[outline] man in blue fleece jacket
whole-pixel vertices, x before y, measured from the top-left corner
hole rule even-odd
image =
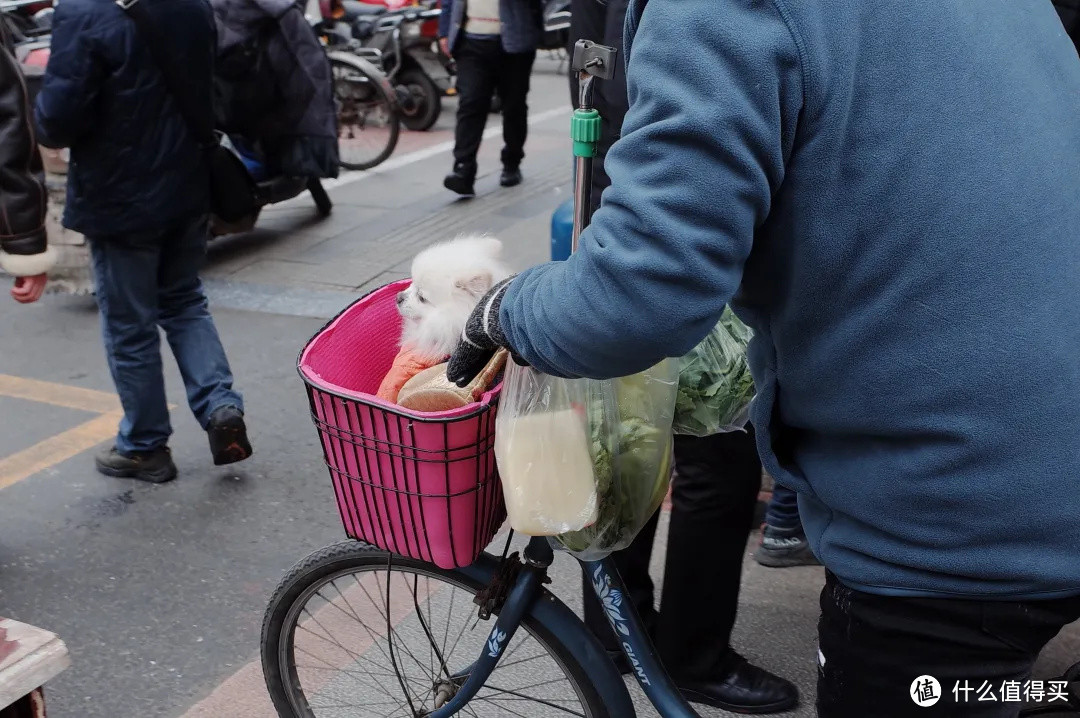
[[[765,467],[782,483],[797,490],[808,539],[829,571],[821,599],[819,715],[888,717],[916,712],[912,682],[923,673],[938,678],[943,695],[936,709],[952,715],[1016,715],[1017,704],[967,701],[954,683],[1026,678],[1042,645],[1080,613],[1080,63],[1051,3],[1040,0],[651,0],[634,0],[627,21],[629,113],[605,164],[612,181],[575,257],[526,271],[484,301],[450,367],[457,380],[498,343],[545,373],[611,378],[689,350],[708,332],[729,300],[757,334],[750,351],[759,393],[752,414]]]

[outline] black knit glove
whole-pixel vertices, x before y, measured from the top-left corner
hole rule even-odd
[[[473,380],[490,360],[499,348],[509,348],[502,330],[499,317],[502,298],[513,277],[495,284],[476,306],[468,320],[462,334],[461,340],[451,356],[447,371],[447,379],[459,386],[463,387]],[[511,357],[519,364],[525,363],[511,350]]]

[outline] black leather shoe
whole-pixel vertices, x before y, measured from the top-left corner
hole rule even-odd
[[[500,185],[503,187],[512,187],[518,185],[522,182],[522,174],[519,167],[504,167],[500,177]]]
[[[798,691],[792,683],[750,663],[738,653],[731,651],[723,663],[717,675],[707,680],[687,680],[676,677],[674,681],[688,701],[742,714],[766,714],[789,710],[798,704]]]
[[[252,455],[253,450],[248,438],[243,413],[239,408],[231,405],[217,408],[212,414],[207,430],[211,451],[215,465],[223,465],[238,462],[246,459]]]
[[[123,453],[114,447],[95,458],[96,470],[109,477],[135,479],[155,483],[164,483],[176,478],[177,470],[168,447],[160,447],[151,451]]]
[[[471,196],[475,195],[474,186],[474,182],[476,171],[476,166],[463,162],[457,162],[450,173],[444,178],[444,187],[460,195],[467,196]]]

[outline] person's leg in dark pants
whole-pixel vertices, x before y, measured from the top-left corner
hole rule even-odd
[[[660,617],[656,645],[671,674],[696,680],[711,678],[729,653],[731,632],[736,618],[743,560],[761,481],[761,468],[752,434],[736,432],[703,437],[676,436],[674,454],[676,467]]]
[[[676,469],[672,489],[672,504],[661,606],[653,636],[659,654],[680,687],[694,700],[747,713],[773,712],[786,709],[797,702],[797,692],[792,684],[752,665],[730,648],[730,637],[737,613],[742,563],[761,479],[761,469],[752,434],[739,433],[700,438],[676,436],[674,450]],[[632,545],[614,557],[636,608],[648,617],[652,607],[653,584],[647,570],[655,529],[655,517]],[[593,617],[589,625],[608,647],[617,646],[597,606],[589,607],[591,588],[586,584],[586,618]]]
[[[158,330],[157,275],[161,252],[161,235],[148,234],[135,237],[91,238],[90,247],[106,357],[124,413],[113,450],[97,459],[97,468],[103,473],[113,476],[166,482],[175,476],[175,468],[168,456],[166,446],[172,431],[166,399]]]
[[[452,172],[444,179],[444,186],[460,194],[469,195],[474,193],[473,185],[477,168],[476,160],[490,109],[492,95],[497,85],[500,58],[503,54],[499,38],[479,39],[462,36],[458,41],[454,53],[457,70],[456,86],[458,95],[458,107],[455,131],[454,166]]]
[[[202,427],[207,431],[215,464],[228,464],[246,459],[252,452],[243,418],[243,399],[233,388],[233,376],[215,325],[208,309],[208,304],[199,275],[205,256],[208,228],[204,218],[180,226],[170,233],[162,245],[161,260],[158,269],[158,322],[165,333],[177,362],[185,385],[189,407]]]
[[[778,484],[774,486],[772,498],[767,507],[761,547],[755,552],[755,559],[759,564],[769,567],[787,567],[805,565],[820,565],[807,541],[799,515],[797,492]]]
[[[243,410],[243,399],[233,388],[233,376],[216,327],[208,309],[208,304],[199,275],[205,256],[208,229],[205,220],[198,220],[170,234],[161,251],[161,262],[158,268],[158,292],[159,322],[166,335],[182,375],[190,409],[203,429],[208,428],[212,413],[219,408],[230,406]]]
[[[829,573],[822,591],[819,630],[818,714],[820,718],[948,716],[952,718],[1015,718],[1023,705],[1015,698],[1004,700],[1010,690],[1024,700],[1023,683],[1028,680],[1039,652],[1060,629],[1080,617],[1080,597],[1035,601],[984,601],[941,598],[910,598],[873,595],[850,589]],[[937,684],[915,681],[922,676],[931,676]]]
[[[521,182],[520,164],[524,156],[524,146],[526,141],[528,128],[528,111],[527,98],[530,86],[531,73],[535,58],[535,51],[526,53],[504,53],[500,62],[500,72],[498,80],[498,90],[503,102],[502,108],[504,147],[501,154],[503,171],[500,182],[501,186],[514,186]]]
[[[799,516],[797,494],[796,492],[780,484],[776,484],[773,489],[772,497],[767,507],[765,518],[768,525],[785,530],[796,530],[801,528],[801,521]]]
[[[785,710],[795,705],[799,696],[793,684],[751,664],[731,648],[730,640],[737,613],[743,560],[761,481],[761,466],[752,432],[732,432],[705,437],[675,436],[676,479],[673,484],[671,517],[660,615],[657,628],[657,648],[666,666],[688,699],[742,713],[767,713]]]

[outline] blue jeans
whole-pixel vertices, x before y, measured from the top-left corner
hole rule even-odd
[[[172,432],[165,391],[158,327],[164,331],[180,369],[191,410],[205,430],[214,410],[229,404],[243,410],[242,396],[232,389],[233,377],[208,306],[198,273],[205,256],[208,229],[205,217],[166,229],[134,235],[89,238],[105,348],[111,373],[124,411],[115,446],[124,453],[153,450],[166,444]]]
[[[799,515],[796,492],[777,483],[773,489],[772,497],[766,509],[766,524],[775,528],[789,530],[798,530],[802,527]]]

